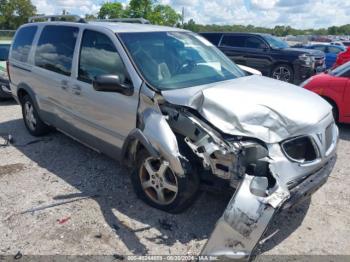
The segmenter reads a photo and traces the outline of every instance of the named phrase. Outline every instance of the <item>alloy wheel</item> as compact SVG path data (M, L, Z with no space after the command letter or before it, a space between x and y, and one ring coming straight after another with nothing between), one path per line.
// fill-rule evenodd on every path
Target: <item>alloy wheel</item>
M291 73L289 69L283 66L278 66L280 67L275 68L272 75L273 78L276 79L283 81L288 82L291 80Z
M29 128L34 131L36 127L37 123L37 121L34 114L34 108L32 104L28 101L27 101L24 106L24 110L25 120Z
M169 166L167 162L156 159L152 157L148 157L150 158L146 158L143 164L140 169L139 174L140 179L142 188L148 197L153 201L158 204L163 205L167 205L172 203L175 199L177 195L178 191L178 181L176 176Z

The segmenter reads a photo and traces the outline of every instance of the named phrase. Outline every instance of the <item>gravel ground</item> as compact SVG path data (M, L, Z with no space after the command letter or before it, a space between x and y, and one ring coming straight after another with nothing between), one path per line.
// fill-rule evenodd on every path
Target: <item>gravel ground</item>
M60 133L56 132L39 139L28 135L21 118L20 107L13 102L0 102L0 133L10 133L14 138L13 145L0 148L0 255L15 255L18 251L26 255L91 255L134 254L163 255L198 254L212 230L216 221L221 215L230 197L225 194L202 193L193 207L180 215L171 215L149 207L135 197L128 176L128 171L112 160L89 149ZM337 164L327 184L314 194L311 201L306 201L291 211L281 213L276 219L257 249L257 253L288 255L325 255L350 254L350 189L350 179L349 175L350 163L350 126L342 125ZM33 212L29 209L65 202L66 203Z

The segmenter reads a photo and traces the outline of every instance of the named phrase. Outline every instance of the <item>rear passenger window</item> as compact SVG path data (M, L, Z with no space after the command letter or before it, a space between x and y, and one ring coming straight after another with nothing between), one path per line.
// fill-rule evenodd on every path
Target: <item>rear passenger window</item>
M35 55L35 65L57 73L69 76L71 74L71 70L74 51L75 46L78 33L78 28L74 27L64 26L50 26L45 27L42 32L39 40Z
M27 62L30 50L37 28L36 26L28 26L20 29L19 30L16 35L15 39L12 46L11 58L22 62Z
M107 74L118 75L122 82L126 81L125 80L125 71L123 63L113 43L110 38L103 34L98 32L89 30L85 30L82 40L79 65L79 70L78 79L91 84L94 77Z
M246 37L245 36L229 35L224 35L222 40L221 42L221 46L236 47L244 47L245 45L245 41Z
M222 34L216 33L209 33L205 34L202 34L202 36L206 38L208 40L213 44L217 46L219 44Z

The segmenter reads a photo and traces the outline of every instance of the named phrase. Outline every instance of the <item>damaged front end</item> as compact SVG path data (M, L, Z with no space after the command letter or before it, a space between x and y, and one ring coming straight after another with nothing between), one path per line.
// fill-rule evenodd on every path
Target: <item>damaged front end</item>
M192 102L180 103L174 103L178 98L165 97L143 86L140 95L138 128L142 142L151 154L166 161L174 172L179 176L186 176L190 160L179 148L179 143L183 143L188 146L196 163L201 165L199 169L209 173L218 178L225 181L236 190L234 194L222 216L218 221L208 241L202 251L201 255L213 255L236 259L248 259L274 216L282 208L288 208L308 197L325 183L335 163L338 131L331 114L322 118L312 130L305 124L306 128L299 128L294 137L289 135L286 128L279 127L280 133L275 130L273 135L264 136L262 131L258 137L251 136L251 131L247 132L247 136L241 134L246 127L243 120L236 135L230 126L214 115L215 111L224 113L222 107L205 106L205 98L194 94ZM231 111L226 113L227 117L238 121L239 117L233 116ZM220 128L210 122L222 123L226 128ZM257 119L257 124L263 121ZM280 123L286 122L281 118ZM251 122L249 128L253 130ZM307 131L307 135L300 135ZM292 125L290 120L287 125Z

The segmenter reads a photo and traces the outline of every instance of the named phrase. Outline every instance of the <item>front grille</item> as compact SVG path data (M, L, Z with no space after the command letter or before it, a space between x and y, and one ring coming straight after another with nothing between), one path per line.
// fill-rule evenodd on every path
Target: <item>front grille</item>
M333 142L333 124L331 124L326 128L325 133L325 147L326 151L330 148Z

